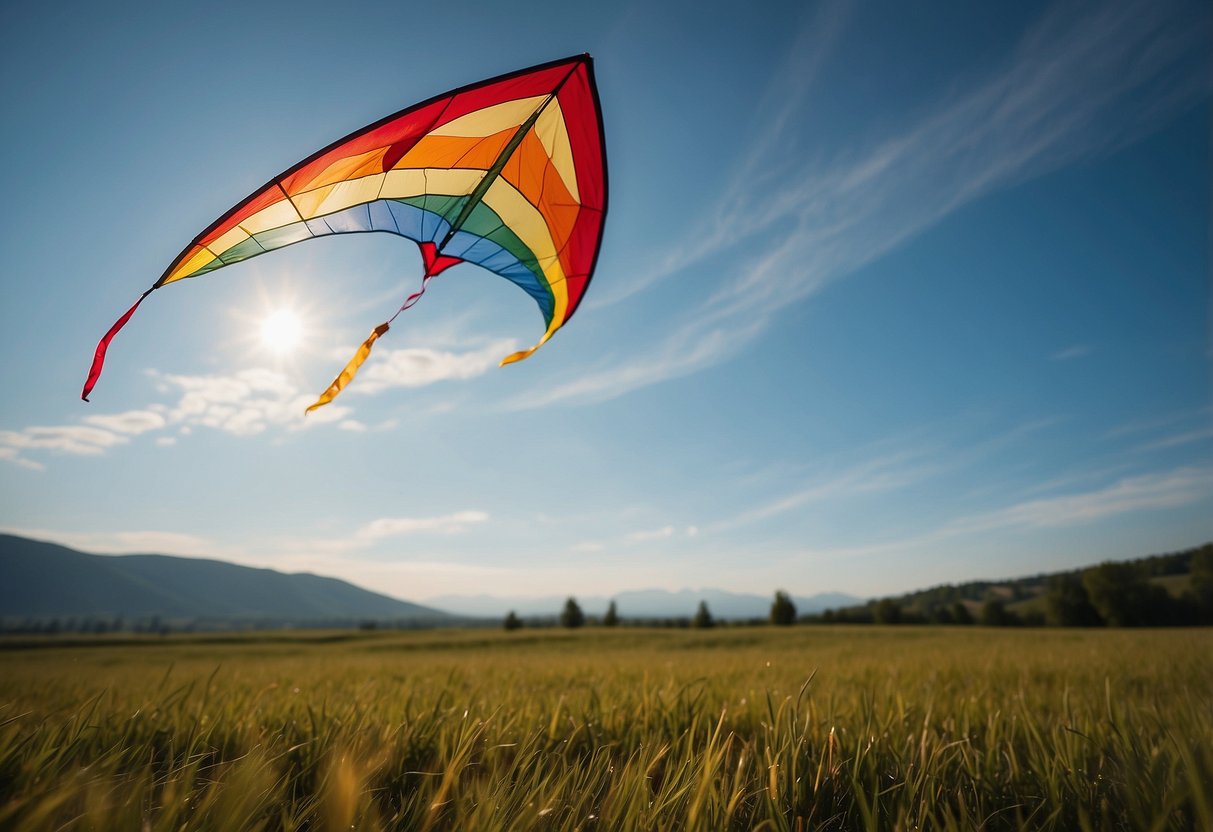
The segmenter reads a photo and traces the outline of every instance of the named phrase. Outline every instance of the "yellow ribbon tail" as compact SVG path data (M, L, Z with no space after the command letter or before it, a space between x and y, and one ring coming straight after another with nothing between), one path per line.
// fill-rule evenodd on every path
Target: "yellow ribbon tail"
M306 409L305 415L310 412L331 402L353 379L361 366L370 354L374 342L389 329L389 323L383 323L374 329L370 335L358 349L352 358L337 377L318 399L317 401Z
M528 349L510 354L501 360L499 366L504 366L521 361L529 357L537 350L546 343L549 339L559 327L551 327L536 344Z
M536 351L538 345L528 349L510 354L501 360L499 366L503 366L524 360Z

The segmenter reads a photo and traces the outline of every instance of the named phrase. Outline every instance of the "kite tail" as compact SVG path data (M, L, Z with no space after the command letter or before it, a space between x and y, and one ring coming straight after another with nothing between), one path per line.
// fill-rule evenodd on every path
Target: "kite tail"
M387 323L392 323L399 314L412 307L420 298L425 292L429 282L434 275L427 272L423 277L421 285L418 291L409 295L399 309L389 319Z
M499 366L504 366L524 360L530 356L548 341L554 333L556 328L549 328L542 338L533 346L525 350L513 353L507 356L500 361Z
M428 271L423 277L421 286L418 291L409 295L399 309L385 322L374 329L371 334L358 349L354 356L318 400L306 409L305 415L310 412L331 402L353 379L361 366L369 356L375 341L387 331L398 315L415 304L425 292L428 282L435 275Z
M359 348L353 357L332 383L316 401L306 409L305 414L331 402L354 377L369 355L375 341L389 329L391 322L385 322L376 327Z
M119 318L101 339L97 345L93 361L81 394L82 400L88 402L88 398L100 377L109 343L126 324L143 301L155 288L154 286L144 292L127 312Z

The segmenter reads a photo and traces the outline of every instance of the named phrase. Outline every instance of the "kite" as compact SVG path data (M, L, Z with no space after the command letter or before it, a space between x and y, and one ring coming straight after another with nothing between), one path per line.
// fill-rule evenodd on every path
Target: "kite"
M387 232L408 238L418 245L424 267L421 284L388 320L374 328L351 360L307 412L328 403L340 393L399 314L419 300L430 280L455 264L472 262L514 283L536 300L547 328L534 346L503 358L502 366L525 359L552 337L575 313L591 280L597 260L607 205L605 145L591 57L580 55L514 72L448 92L407 108L359 130L301 161L234 206L195 238L100 340L81 396L86 402L99 377L109 344L148 295L165 285L205 274L264 253L315 238L344 233Z

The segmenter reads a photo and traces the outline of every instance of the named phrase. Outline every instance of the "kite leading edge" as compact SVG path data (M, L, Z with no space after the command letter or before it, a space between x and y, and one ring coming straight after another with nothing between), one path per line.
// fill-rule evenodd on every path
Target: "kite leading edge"
M335 234L380 231L404 236L418 244L424 266L421 285L388 320L376 327L331 385L307 411L326 405L351 381L377 341L401 313L419 300L431 279L457 263L474 263L512 281L536 300L547 327L536 345L503 358L502 365L526 359L573 316L593 275L608 203L604 137L591 57L580 55L522 70L448 92L382 119L317 152L278 176L224 214L186 246L154 285L112 326L99 343L81 396L86 402L100 375L109 344L148 295L162 286L306 240Z

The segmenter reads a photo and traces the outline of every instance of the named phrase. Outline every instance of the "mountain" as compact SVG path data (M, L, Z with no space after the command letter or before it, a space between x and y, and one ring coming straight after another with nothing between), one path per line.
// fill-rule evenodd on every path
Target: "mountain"
M768 616L773 597L706 588L701 590L683 589L676 592L656 589L626 591L610 596L586 596L576 598L580 607L589 615L602 615L611 599L615 601L619 615L624 618L641 619L689 618L694 615L700 601L706 601L713 617L720 619L741 619L764 618ZM512 597L481 595L446 595L428 599L427 602L457 614L469 616L502 617L511 610L524 617L553 617L559 614L568 596ZM825 609L860 604L864 599L842 593L823 593L810 596L793 598L799 613L818 613Z
M248 624L315 624L372 620L429 624L453 622L454 618L441 611L371 592L337 579L303 573L289 574L212 560L155 555L104 556L85 553L54 544L0 534L0 618L13 622L27 619L84 618L111 620L121 617L128 624L155 617L165 622L191 622L205 626Z

